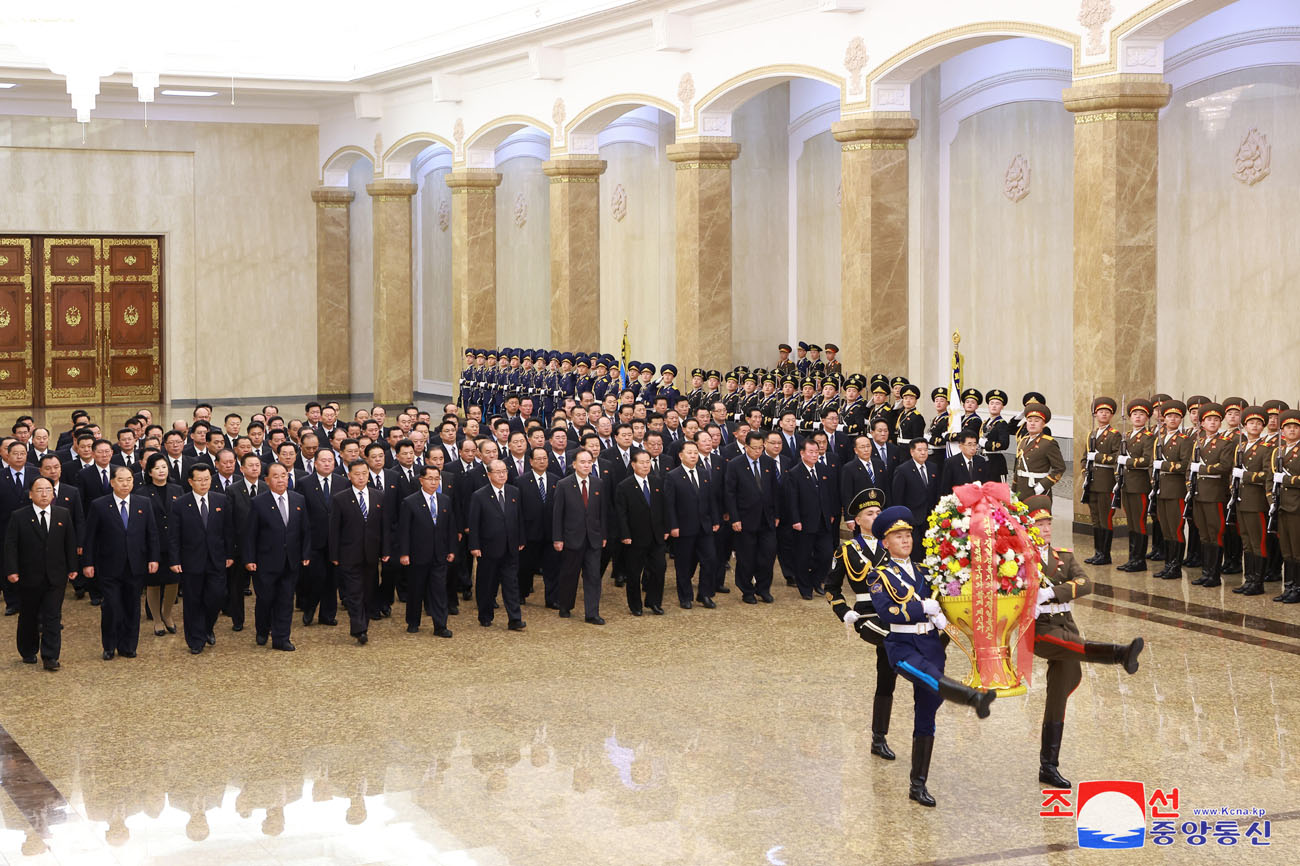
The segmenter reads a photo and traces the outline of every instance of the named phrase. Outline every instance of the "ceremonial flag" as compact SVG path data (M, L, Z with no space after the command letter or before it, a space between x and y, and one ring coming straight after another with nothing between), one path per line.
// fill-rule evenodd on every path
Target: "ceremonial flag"
M956 434L961 428L960 396L962 385L961 367L962 363L962 356L959 350L960 336L959 332L954 331L951 375L948 398L948 415L949 419L948 434Z
M621 347L620 368L620 391L627 389L629 383L628 376L628 366L630 362L630 345L627 333L628 323L625 319L623 323L624 329Z

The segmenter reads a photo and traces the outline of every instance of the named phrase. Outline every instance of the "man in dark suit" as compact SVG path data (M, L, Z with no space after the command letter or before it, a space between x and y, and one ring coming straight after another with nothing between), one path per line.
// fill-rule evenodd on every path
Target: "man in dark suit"
M839 484L844 520L853 529L854 516L851 512L851 504L859 491L870 489L887 490L888 476L887 469L874 452L872 438L865 434L860 434L854 437L854 448L852 457L841 467Z
M410 439L401 439L392 447L391 464L384 472L387 492L391 500L388 504L390 518L394 523L392 531L396 532L396 521L400 519L401 503L422 488L418 476L421 467L415 465L415 445ZM384 606L390 613L394 599L404 603L407 599L407 588L408 570L393 558L387 565L393 569L392 584L384 598Z
M434 624L436 637L449 638L453 635L447 625L448 610L446 584L448 565L454 560L456 545L456 526L450 497L440 492L441 470L433 464L425 464L421 469L419 477L420 490L402 500L395 544L402 565L408 569L407 576L406 620L408 633L418 633L423 608L429 607Z
M644 590L644 605L657 615L663 615L662 603L666 568L666 541L669 536L668 517L662 479L652 474L652 453L643 450L632 459L633 474L624 480L615 491L615 506L617 537L623 546L627 581L626 589L629 608L635 616L642 616Z
M215 645L214 627L226 597L227 570L234 564L234 524L227 497L211 490L213 471L210 465L200 462L190 467L189 478L191 492L173 502L168 528L171 571L181 575L181 587L184 597L183 620L185 638L191 654L200 654L207 645Z
M728 463L724 483L725 510L730 517L736 556L736 582L745 603L756 604L759 596L767 604L773 601L770 591L776 548L776 533L779 523L776 471L772 461L763 454L764 435L752 430L747 436L744 452Z
M388 562L392 527L383 493L370 485L370 467L364 460L356 460L348 469L349 486L334 493L329 515L328 547L330 560L335 567L343 603L349 615L351 635L363 646L368 642L368 627L376 601L374 595L377 588L377 572L380 562Z
M839 411L833 407L827 407L821 411L822 422L821 430L826 433L828 440L828 451L834 454L842 464L853 453L851 437L839 429Z
M140 450L137 443L134 431L128 427L124 427L117 432L117 443L114 447L114 452L111 462L117 465L125 465L135 473L140 457Z
M81 485L81 471L96 464L93 455L93 449L95 438L90 432L83 432L78 435L73 453L67 456L60 455L61 465L61 478L63 482L76 487L82 492L83 503L86 495Z
M185 453L186 444L184 435L176 430L170 430L163 436L163 448L169 471L169 482L179 485L188 491L188 468L196 462L196 457ZM98 453L95 460L98 464Z
M251 451L240 458L240 478L227 488L226 494L232 514L232 521L235 534L235 564L227 573L227 598L225 612L232 619L232 631L242 631L245 621L245 595L249 592L250 572L246 570L247 556L244 546L249 521L251 516L253 499L268 488L262 479L261 460Z
M37 467L39 475L50 481L53 486L53 504L68 509L71 515L78 554L82 545L85 517L80 490L75 485L63 483L61 479L61 465L56 455L48 452L40 461Z
M797 456L787 456L783 448L782 438L778 430L765 433L764 442L764 454L770 461L775 470L777 506L777 515L781 519L776 531L777 553L777 561L786 584L792 587L797 585L796 575L800 568L794 561L796 543L795 534L782 513L785 506L784 486L787 474L797 466L799 461Z
M811 600L815 592L820 593L830 566L834 539L834 521L841 507L834 495L831 471L819 463L820 456L816 443L810 440L803 445L800 464L788 472L783 487L785 502L783 515L793 532L795 547L793 561L796 566L796 584L803 600Z
M671 469L677 465L676 459L665 451L665 435L657 431L647 431L645 439L645 449L651 458L651 475L661 481Z
M335 460L333 451L323 448L313 458L313 472L300 484L299 491L305 499L311 540L310 565L305 568L299 594L302 601L302 623L309 626L318 612L321 625L337 625L338 590L335 568L329 556L329 515L333 505L332 496L347 485L334 474Z
M709 576L708 588L714 593L728 594L730 590L725 584L726 573L729 569L733 549L732 542L733 534L729 517L725 512L725 477L727 464L714 440L714 431L710 429L697 434L696 443L700 453L700 459L697 465L700 479L713 489L714 513L718 520L718 526L713 539L714 552L712 572Z
M962 485L990 479L987 459L978 453L978 436L971 428L965 427L957 434L956 441L959 447L959 453L950 457L944 461L940 475L938 493L940 497L950 494L954 488Z
M797 462L800 458L801 447L804 438L797 433L797 414L793 411L783 411L778 420L778 429L782 442L781 450L791 464Z
M486 628L492 624L498 588L503 599L509 621L508 628L517 631L525 628L520 605L518 572L520 551L524 548L525 535L518 489L507 484L508 470L503 460L493 459L488 467L489 483L474 492L469 505L468 533L470 554L478 561L477 602L479 624Z
M549 436L550 449L549 456L549 471L557 476L562 477L572 472L573 451L568 448L568 434L562 426L551 429Z
M609 477L604 479L607 492L607 501L603 503L606 510L606 523L612 528L614 522L612 493L624 479L631 474L631 460L635 453L640 450L633 442L633 432L631 424L619 423L614 431L614 445L601 453L600 458L609 467ZM610 544L603 550L601 558L601 568L602 574L607 563L612 564L612 572L616 586L621 587L625 585L626 571L623 565L623 552L621 544Z
M77 576L77 541L71 513L64 507L54 504L54 485L47 477L37 477L29 488L30 506L10 515L4 535L4 567L7 585L16 588L18 596L17 648L24 662L33 665L39 652L46 670L58 671L61 646L61 610L67 583ZM57 458L50 458L57 465Z
M560 573L555 595L560 617L567 618L575 605L579 576L582 580L586 623L604 625L605 621L599 614L601 571L600 551L606 546L606 522L609 510L606 505L612 470L603 478L595 478L591 472L594 457L585 449L575 454L574 473L561 480L556 486L551 538L554 548L561 556ZM630 442L630 426L625 434Z
M95 440L92 452L94 463L80 470L77 481L82 494L83 504L88 516L92 504L97 499L111 494L113 469L111 464L112 446L108 440Z
M669 532L674 541L674 556L677 592L680 607L691 610L693 598L706 608L715 608L713 580L716 568L714 539L720 523L715 487L720 487L719 479L700 465L701 459L697 442L686 440L679 453L681 464L668 473L664 485ZM692 593L692 577L697 565L700 573L698 592Z
M470 502L475 491L489 483L483 466L476 462L477 448L475 440L466 438L457 448L458 459L444 465L444 473L453 483L453 508L456 516L459 541L457 556L448 576L449 590L460 590L462 600L470 600L473 587L474 558L470 556L468 544L468 526Z
M913 513L912 530L914 542L910 558L915 562L919 562L924 558L923 539L927 524L927 519L937 500L938 479L932 465L927 464L928 444L924 438L912 439L909 445L910 459L894 467L891 505L907 507Z
M129 659L135 657L139 639L140 601L146 574L156 573L159 566L160 540L152 506L148 497L130 494L133 484L131 471L123 466L114 466L110 473L111 494L94 500L87 517L82 558L83 572L100 583L103 600L101 607L101 636L104 660L112 660L117 653Z
M893 473L897 466L905 462L909 459L908 447L906 443L900 444L889 441L892 432L888 421L882 418L876 418L870 424L871 445L873 458L877 461L877 467L884 466L887 474L885 482L890 485L887 490L892 489Z
M256 594L255 619L258 645L265 645L269 637L275 650L289 651L296 649L290 640L292 623L294 590L301 568L310 564L310 530L303 497L299 493L288 490L288 470L283 464L275 464L267 471L264 490L253 499L241 551L246 563L245 568L251 573Z
M554 599L559 558L552 546L551 534L554 506L555 485L562 479L549 471L551 453L542 448L530 448L530 467L527 473L510 481L518 490L523 517L525 547L520 556L519 573L520 596L526 600L533 590L535 574L540 570L543 578L545 608L558 609Z
M2 537L10 516L29 503L28 489L38 474L36 468L27 465L28 450L24 444L15 439L9 441L5 455L5 466L0 467L0 537ZM19 612L19 591L15 585L6 584L4 588L5 616L13 615Z

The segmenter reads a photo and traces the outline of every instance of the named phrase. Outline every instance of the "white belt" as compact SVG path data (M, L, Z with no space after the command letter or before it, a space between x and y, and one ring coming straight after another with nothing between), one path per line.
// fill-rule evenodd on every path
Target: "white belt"
M870 593L855 593L855 601L870 601L872 597Z
M1041 613L1050 615L1054 614L1067 613L1072 610L1072 605L1069 601L1062 603L1052 603L1041 605L1039 609Z
M1200 479L1218 479L1224 477L1220 474L1208 475L1210 474L1197 473L1197 477Z
M890 631L896 633L924 634L934 630L935 626L930 622L920 623L907 625L899 624L890 624Z
M1049 472L1037 473L1020 470L1017 470L1017 475L1027 478L1031 480L1035 480L1048 477L1051 473Z

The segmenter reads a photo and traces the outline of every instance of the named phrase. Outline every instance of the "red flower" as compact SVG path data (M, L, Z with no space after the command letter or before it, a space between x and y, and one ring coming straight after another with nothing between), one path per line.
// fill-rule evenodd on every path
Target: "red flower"
M956 552L956 548L950 541L944 540L940 545L939 552L941 557L947 558L953 556Z
M959 557L958 562L959 566L963 568L969 567L969 559L966 557Z
M940 526L945 529L951 528L951 521L947 518L945 518L940 521Z
M994 547L995 552L999 555L1006 553L1010 548L1010 541L1004 536L999 535L995 542Z

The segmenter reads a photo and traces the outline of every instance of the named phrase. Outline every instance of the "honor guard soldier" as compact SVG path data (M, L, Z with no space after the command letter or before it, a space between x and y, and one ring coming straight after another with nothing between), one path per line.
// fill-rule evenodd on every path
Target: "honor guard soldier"
M775 415L778 419L787 412L794 413L797 421L799 417L799 407L800 399L797 393L798 381L792 376L786 376L780 382L781 390Z
M658 371L655 364L643 361L638 372L639 380L639 385L635 399L648 407L652 407L656 389L653 378Z
M897 411L895 423L893 427L894 439L899 442L910 442L914 439L924 437L926 430L926 424L922 415L915 409L920 393L919 387L909 383L901 387L900 392L902 403L901 409Z
M574 388L575 396L580 400L583 393L592 392L594 397L593 385L589 371L589 360L586 354L576 353L574 360L575 369L574 378Z
M829 411L834 411L838 414L842 414L842 398L838 396L839 381L836 377L826 376L822 379L821 388L822 394L818 412L819 418L824 418Z
M996 388L988 391L986 398L989 416L982 424L979 434L979 446L987 461L987 471L990 480L1004 481L1007 471L1005 453L1010 447L1012 428L1001 414L1008 400L1006 392Z
M456 403L459 408L466 408L469 404L469 395L470 381L473 373L475 353L472 348L467 348L464 353L464 366L459 377Z
M889 380L892 398L891 403L892 407L896 410L901 409L901 390L904 385L908 384L908 378L901 376L896 376Z
M792 351L791 345L784 343L778 344L779 361L775 368L778 373L783 376L789 376L795 374L797 370L795 362L789 358Z
M1046 496L1035 496L1026 501L1030 518L1045 543L1039 547L1043 583L1037 590L1036 623L1034 641L1034 654L1048 660L1045 708L1042 726L1039 779L1041 784L1063 789L1072 787L1072 783L1060 774L1058 764L1067 700L1082 678L1081 662L1121 665L1130 676L1137 671L1145 639L1139 636L1126 645L1085 641L1071 614L1073 600L1092 593L1092 584L1070 550L1052 548L1051 543L1051 499Z
M861 393L866 384L866 378L860 374L852 374L844 381L844 397L840 415L844 430L850 441L856 436L867 432L866 428L867 412L867 402L861 398Z
M1283 565L1284 591L1273 600L1288 604L1300 602L1300 411L1287 409L1281 412L1279 418L1281 435L1271 463L1273 496L1277 513L1277 536Z
M948 456L954 456L960 453L957 436L959 432L971 432L978 438L982 424L982 420L978 414L978 407L983 401L983 396L979 390L974 388L967 388L961 392L960 397L962 401L963 413L959 418L958 430L947 436L947 448Z
M809 357L808 376L818 383L819 388L826 375L825 362L821 360L820 356L821 352L821 346L814 344L808 344Z
M1272 487L1271 465L1274 446L1262 436L1267 420L1267 411L1261 406L1248 406L1242 411L1243 438L1236 450L1236 467L1232 472L1237 485L1236 525L1240 532L1244 569L1243 585L1233 589L1234 593L1253 596L1263 594L1267 556L1267 516L1269 509L1267 493Z
M798 341L797 346L796 371L801 379L808 378L808 371L810 362L807 356L809 347L807 343L803 341Z
M1157 511L1153 504L1148 504L1148 530L1151 550L1146 559L1153 561L1164 561L1165 555L1164 538L1162 528L1159 521ZM1156 393L1151 399L1152 412L1150 417L1153 424L1152 456L1154 460L1155 439L1163 428L1163 407L1171 398L1170 394ZM1151 498L1155 498L1154 487ZM1153 481L1156 476L1152 473Z
M1031 391L1024 394L1022 398L1022 409L1021 413L1012 419L1014 430L1014 435L1016 439L1022 438L1026 433L1027 429L1024 422L1025 412L1030 403L1038 403L1046 405L1047 401L1044 395L1040 393ZM1050 429L1045 428L1044 432L1051 436Z
M724 380L725 386L725 394L722 399L725 407L727 420L733 424L738 423L742 417L740 405L742 394L737 388L740 381L740 374L735 370L727 373Z
M1187 408L1181 401L1170 399L1162 404L1162 427L1156 436L1153 455L1158 517L1163 532L1165 551L1165 565L1154 577L1165 579L1180 579L1183 561L1184 515L1188 465L1192 459L1193 439L1180 428Z
M871 753L891 762L895 757L886 740L891 716L892 702L897 676L889 660L883 643L889 628L882 625L871 601L870 588L873 570L889 556L883 546L871 534L870 526L885 505L885 492L877 488L868 488L855 493L846 510L855 518L855 535L842 543L835 553L825 587L825 595L837 618L843 621L851 637L854 633L876 647L876 687L873 701Z
M949 425L948 408L948 387L940 386L932 390L931 397L935 410L935 415L930 424L926 434L927 441L929 445L929 454L927 461L935 471L937 477L941 476L943 463L946 456L946 437Z
M594 359L594 369L589 379L589 388L595 401L600 402L611 392L611 387L615 388L613 392L617 397L617 386L610 375L609 367L604 356L599 356Z
M1067 468L1058 444L1045 430L1051 416L1050 410L1045 404L1032 402L1025 407L1024 421L1026 432L1019 442L1016 466L1014 491L1022 501L1032 495L1050 495L1051 488L1060 480Z
M1233 471L1236 463L1236 436L1220 432L1224 411L1222 405L1208 401L1200 407L1200 421L1204 436L1197 448L1197 456L1190 469L1196 478L1195 495L1193 507L1202 549L1203 576L1190 583L1208 587L1221 587L1221 558L1226 526L1226 512Z
M705 405L706 395L704 384L707 372L702 368L698 367L691 370L692 381L692 387L686 398L693 414L701 408L710 408Z
M869 430L875 420L882 418L888 422L891 441L895 441L894 410L889 404L890 388L888 378L883 374L878 373L871 376L870 383L870 404L864 430Z
M1111 507L1115 480L1115 474L1122 438L1118 430L1110 423L1118 404L1114 398L1104 396L1093 399L1092 412L1095 425L1088 438L1088 448L1081 465L1084 471L1084 500L1088 506L1093 529L1094 555L1084 560L1087 564L1102 565L1111 563L1110 549L1113 537L1113 511Z
M1232 478L1229 482L1230 494L1229 499L1230 505L1225 514L1226 524L1222 549L1221 575L1242 574L1242 543L1237 516L1237 501L1240 485ZM1238 448L1245 442L1246 436L1242 427L1242 416L1247 403L1243 397L1230 397L1221 402L1224 409L1224 419L1220 434L1231 437L1234 448ZM1241 465L1237 462L1234 469Z
M1143 572L1147 570L1146 564L1149 499L1152 487L1150 469L1155 435L1146 427L1152 408L1150 401L1139 398L1129 402L1126 408L1132 430L1121 439L1120 453L1116 460L1122 480L1120 494L1128 528L1129 559L1116 570L1127 572Z
M758 375L752 372L746 372L742 378L742 395L739 402L740 417L735 420L739 421L742 418L748 418L751 412L760 408L762 396L758 388Z
M1189 502L1186 512L1186 542L1184 556L1184 565L1190 569L1203 566L1201 539L1194 517L1194 509ZM1194 395L1186 400L1187 411L1186 416L1186 431L1193 441L1193 455L1190 462L1196 462L1195 453L1204 438L1204 432L1200 424L1200 411L1202 406L1209 402L1209 398L1202 395ZM1187 483L1192 484L1192 475L1189 471Z
M1282 561L1279 549L1276 525L1272 525L1267 534L1268 553L1265 574L1265 582L1275 582L1282 580ZM1281 412L1289 409L1288 404L1281 400L1269 400L1262 404L1267 411L1268 417L1264 438L1272 445L1276 447L1280 440L1280 434L1279 417Z
M653 406L655 401L661 398L666 399L668 408L674 408L682 396L680 392L675 386L675 381L678 371L675 365L671 363L666 363L660 369L660 380L658 384L651 386L651 398L647 401L649 406Z
M843 378L843 371L841 362L836 357L839 351L839 347L835 344L829 342L825 344L825 367L827 375L832 375Z
M933 597L929 569L910 559L913 541L911 510L903 506L892 506L883 510L873 522L872 534L881 540L890 557L873 571L870 589L871 600L882 625L890 630L884 641L887 656L896 673L912 681L914 694L914 728L908 798L929 808L937 803L925 788L934 742L936 710L945 699L973 707L981 719L989 716L989 706L997 694L990 690L977 690L944 676L945 646L939 634L947 624L938 601Z
M777 413L780 401L780 397L777 391L777 378L770 373L762 377L762 387L759 405L763 416L765 428L770 430L775 428L775 420L779 417Z
M797 414L800 432L806 437L811 436L818 426L819 419L820 395L816 393L816 386L812 379L804 378L801 384L801 398L798 405Z

